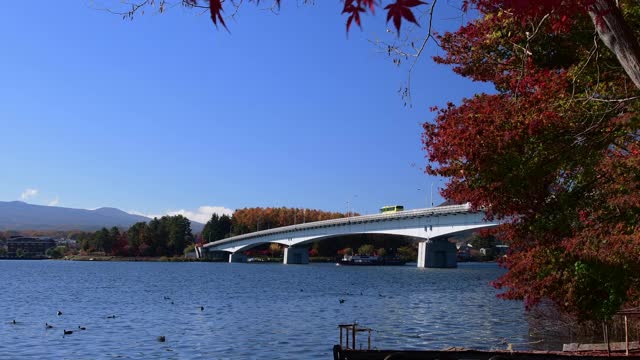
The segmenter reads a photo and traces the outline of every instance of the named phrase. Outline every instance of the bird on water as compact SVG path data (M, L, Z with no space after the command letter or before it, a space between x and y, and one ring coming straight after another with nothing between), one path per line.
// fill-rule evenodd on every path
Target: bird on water
M58 316L61 316L63 313L62 312L58 310L57 313Z
M78 329L81 330L86 330L86 327L80 326L78 326Z
M159 342L164 342L166 341L166 337L164 336L158 336L157 339Z
M69 335L73 334L73 331L64 329L63 331L64 335Z
M45 327L46 329L50 329L54 327L52 325L47 323L46 321L45 323Z

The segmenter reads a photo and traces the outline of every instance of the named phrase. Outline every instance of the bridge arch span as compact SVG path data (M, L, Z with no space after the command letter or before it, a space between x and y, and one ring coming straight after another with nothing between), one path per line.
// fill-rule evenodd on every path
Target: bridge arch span
M285 256L288 250L297 254L302 254L301 247L314 241L325 240L343 235L366 234L382 234L404 236L434 242L454 235L458 233L482 229L499 225L497 222L489 222L484 220L484 213L471 211L468 204L405 211L396 213L369 215L316 222L276 228L238 236L205 244L203 251L216 251L223 250L231 253L230 260L235 254L261 244L268 243L277 243L285 246ZM418 259L419 266L423 263Z

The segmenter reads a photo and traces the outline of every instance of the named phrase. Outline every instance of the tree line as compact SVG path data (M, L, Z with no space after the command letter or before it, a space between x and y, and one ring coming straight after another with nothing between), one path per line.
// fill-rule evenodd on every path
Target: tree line
M136 223L124 232L115 226L110 229L104 228L92 233L83 233L75 235L81 250L88 252L103 252L107 254L118 256L173 256L182 255L184 251L194 240L189 219L181 215L153 218L149 223L143 222Z
M347 214L336 212L329 212L313 209L300 208L272 207L262 208L260 207L237 209L231 216L214 214L206 224L197 242L209 242L223 239L229 237L273 228L310 222L342 218L348 216L357 216L360 214L354 213Z

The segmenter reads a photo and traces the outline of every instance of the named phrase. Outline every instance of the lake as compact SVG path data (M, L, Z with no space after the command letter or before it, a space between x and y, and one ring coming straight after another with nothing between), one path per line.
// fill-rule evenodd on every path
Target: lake
M355 322L374 329L372 345L377 348L416 349L439 349L451 346L460 346L481 349L504 349L510 342L517 349L528 349L528 327L522 303L496 299L496 291L488 284L504 271L492 263L461 263L457 269L419 269L412 265L397 267L340 267L332 264L288 265L275 264L29 261L0 261L0 302L3 308L0 317L0 359L33 358L80 359L134 359L147 358L170 359L282 359L332 359L332 346L339 342L337 324ZM63 329L74 330L72 335L63 336ZM45 329L45 322L54 325L52 329ZM161 335L166 337L166 342L156 341Z

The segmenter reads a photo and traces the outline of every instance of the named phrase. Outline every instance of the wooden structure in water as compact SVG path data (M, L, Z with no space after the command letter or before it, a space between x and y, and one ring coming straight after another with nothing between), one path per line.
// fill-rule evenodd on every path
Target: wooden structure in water
M629 352L628 344L621 348L622 352L604 351L587 351L583 352L573 351L520 351L498 350L488 351L459 348L451 348L443 350L385 350L371 349L371 334L373 330L369 328L359 327L357 323L351 324L340 324L338 327L340 331L340 342L333 347L333 360L512 360L540 360L544 359L553 360L601 360L605 359L617 360L640 359L640 352ZM357 335L361 333L367 333L366 349L363 342L358 343Z
M569 360L573 359L578 360L617 360L640 359L640 354L630 355L628 356L623 353L607 356L606 352L599 354L570 353L562 352L550 352L486 351L458 349L444 350L363 350L345 349L336 344L333 349L334 360L511 360Z

